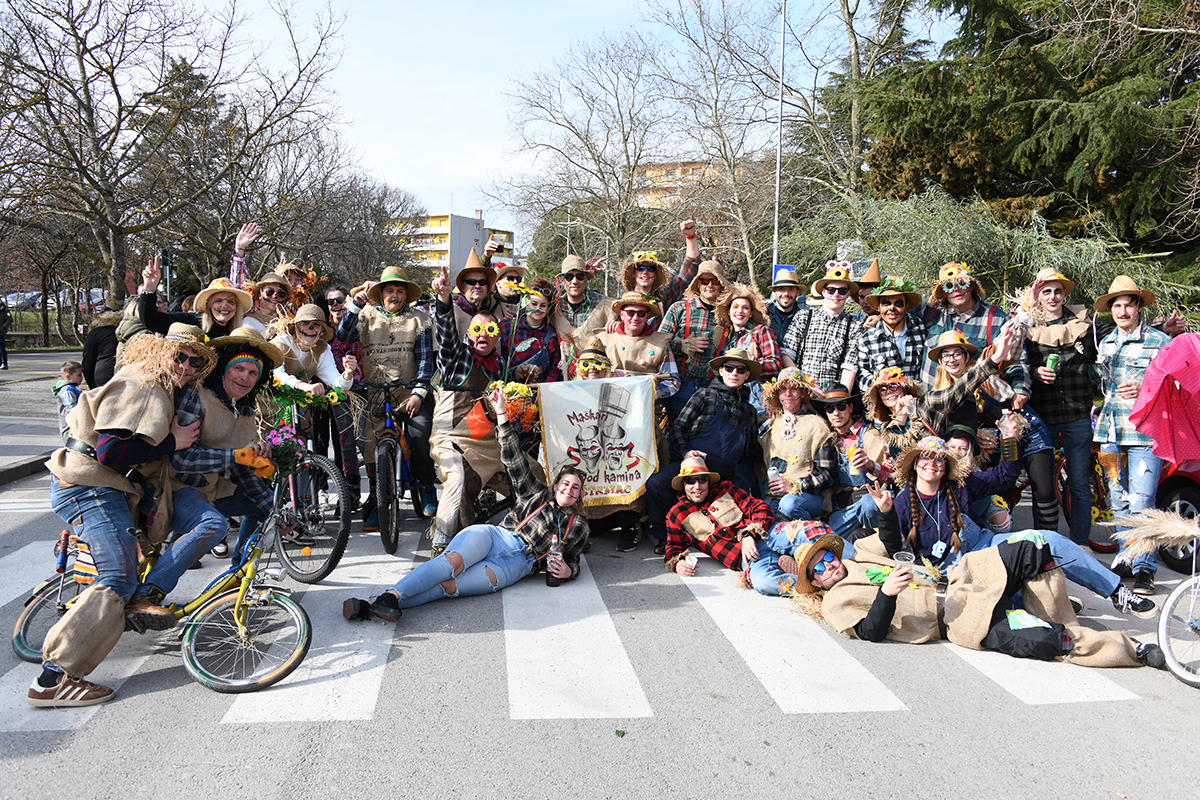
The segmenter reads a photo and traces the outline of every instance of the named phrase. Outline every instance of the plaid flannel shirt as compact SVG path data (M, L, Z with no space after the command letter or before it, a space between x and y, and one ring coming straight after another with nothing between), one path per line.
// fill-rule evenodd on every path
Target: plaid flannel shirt
M1096 361L1098 336L1094 321L1076 340L1056 345L1044 344L1031 337L1025 343L1032 377L1037 368L1047 366L1047 358L1052 354L1060 356L1054 383L1046 384L1034 378L1031 385L1032 391L1029 403L1048 425L1057 426L1081 419L1089 415L1093 407L1094 387L1091 372ZM1067 322L1074 319L1087 320L1087 309L1080 308L1076 310L1064 309L1064 317L1051 323L1038 322L1034 328L1065 329Z
M1112 331L1100 341L1096 366L1104 399L1092 440L1099 443L1112 442L1122 446L1149 447L1154 443L1151 437L1139 432L1128 419L1137 398L1124 399L1116 396L1116 387L1122 383L1132 381L1140 384L1144 379L1146 367L1171 340L1170 336L1152 327L1143 321L1129 337L1122 337L1118 328Z
M687 444L701 433L712 418L721 415L728 425L735 428L751 422L748 426L749 437L757 446L757 411L749 402L749 388L744 385L736 389L729 388L718 378L714 378L709 384L697 390L683 407L670 429L670 434L680 454L690 449ZM726 459L737 460L740 454L722 454Z
M882 320L873 328L864 328L856 341L855 350L851 357L854 362L860 391L865 391L871 387L875 374L882 369L896 366L901 367L905 376L915 381L921 381L923 367L926 360L928 331L924 322L916 314L908 313L906 317L906 326L903 355L899 350L890 332Z
M530 327L526 315L522 314L515 318L503 320L500 324L501 361L505 366L506 380L516 380L515 368L524 363L536 360L541 370L536 378L525 382L538 383L562 381L561 352L557 332L549 321L544 321L541 328Z
M916 310L927 326L927 342L932 346L941 334L949 330L960 330L969 342L977 346L981 351L999 337L1002 326L1008 319L1008 315L1001 309L983 302L976 302L975 306L964 314L955 313L948 304L933 306L925 303ZM1016 393L1028 396L1031 390L1028 359L1023 349L1019 359L1006 370L1003 376ZM937 367L935 362L925 358L923 362L922 381L927 388L933 386Z
M249 274L246 255L238 256L235 250L231 258L231 263L229 277L230 282L234 284L237 288L245 288L245 284L249 282Z
M756 358L762 369L760 380L765 381L777 376L783 367L782 354L777 340L769 325L756 324L739 332L728 330L723 353L733 348L741 348L749 351L752 342L757 352Z
M784 355L792 359L804 374L812 376L819 387L825 387L840 381L841 370L855 370L854 355L858 349L857 340L862 330L862 324L844 309L832 317L822 309L805 308L799 311L793 319L784 337L782 349Z
M710 374L709 362L721 352L724 328L717 323L714 309L695 297L683 299L671 305L664 315L657 331L671 337L671 348L676 358L682 378L697 381L707 380ZM681 346L686 338L699 334L707 334L710 338L708 347L698 355L686 355Z
M260 511L269 512L274 504L273 493L266 481L254 474L253 467L235 463L233 449L202 448L194 444L186 449L174 451L169 460L177 481L198 488L206 486L206 475L221 473L227 471L231 481ZM202 425L203 415L199 391L193 386L175 392L175 412L180 424L186 426L200 420ZM255 414L253 407L241 407L236 410L242 416Z
M580 558L589 535L588 521L580 509L562 509L555 503L552 491L534 475L525 454L520 448L518 434L510 422L496 428L502 460L507 469L515 505L503 522L502 527L512 531L525 543L530 553L537 559L543 558L550 550L556 536L561 544L563 560L571 569L571 578L578 577L580 570Z
M461 337L457 331L454 307L438 298L435 302L435 323L437 342L436 360L441 379L441 387L445 389L454 389L464 385L476 365L465 335ZM487 376L494 380L497 376Z
M944 437L949 418L964 403L974 403L974 392L993 375L997 374L997 368L991 358L977 360L963 376L946 389L926 392L918 401L918 415L926 424L930 430L940 437ZM894 422L884 430L895 431ZM909 426L914 422L910 419Z
M749 525L759 525L763 535L775 524L774 514L766 503L751 496L728 481L722 481L714 486L710 485L709 493L704 502L698 505L690 501L685 494L668 512L666 518L667 533L665 559L668 564L677 559L687 549L694 545L730 569L741 571L741 532ZM699 512L707 515L710 504L723 495L729 495L743 513L743 519L734 526L717 526L713 534L702 541L695 539L684 527L684 521L690 514Z
M695 278L701 258L690 259L685 257L679 272L655 293L661 308L666 309L681 299L686 287Z

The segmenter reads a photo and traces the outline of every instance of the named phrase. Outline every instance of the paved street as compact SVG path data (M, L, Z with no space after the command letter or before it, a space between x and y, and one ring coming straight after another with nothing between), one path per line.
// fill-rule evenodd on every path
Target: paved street
M114 702L86 709L50 711L27 708L23 696L38 667L0 653L0 742L6 755L0 775L0 796L32 797L61 789L64 770L96 796L123 796L135 785L146 795L200 796L221 785L255 797L317 796L538 797L748 796L836 778L838 797L974 796L982 786L994 797L1195 797L1190 767L1200 735L1200 694L1165 673L1147 669L1099 670L1024 661L942 645L873 644L850 640L791 610L787 602L737 588L735 576L706 560L694 581L666 574L647 546L633 554L616 554L612 539L598 538L579 581L552 590L533 577L494 596L447 601L408 611L397 625L344 622L341 599L382 588L411 567L418 523L411 518L397 558L384 555L377 535L355 532L342 565L322 585L295 588L315 627L313 647L301 668L276 688L251 695L220 695L188 678L173 634L127 635L93 678L120 687ZM48 476L26 478L0 490L0 616L11 626L30 587L52 569L51 545L61 525L47 507ZM1124 630L1152 642L1154 621L1117 616L1109 603L1080 591L1089 624ZM195 593L217 568L210 556L174 594ZM1159 601L1180 577L1160 570Z

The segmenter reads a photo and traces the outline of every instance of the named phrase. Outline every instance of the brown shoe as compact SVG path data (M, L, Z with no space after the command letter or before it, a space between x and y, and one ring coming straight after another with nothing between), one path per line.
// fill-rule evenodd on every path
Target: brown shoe
M158 631L173 628L177 621L175 614L170 610L154 603L144 596L136 596L125 605L125 615L127 619L140 624L146 629Z
M788 555L783 555L779 557L778 566L786 573L795 575L799 575L799 566L792 556Z
M1142 570L1135 574L1135 581L1132 592L1140 596L1147 597L1153 597L1155 593L1155 577L1154 573L1148 570Z
M35 678L27 694L27 703L32 707L57 708L83 707L105 702L111 699L115 693L113 689L89 682L81 678L73 677L63 674L55 686L42 688Z

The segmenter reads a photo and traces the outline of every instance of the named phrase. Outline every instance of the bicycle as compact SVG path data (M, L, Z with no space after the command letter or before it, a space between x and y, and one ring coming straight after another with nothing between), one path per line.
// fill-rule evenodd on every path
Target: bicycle
M359 386L382 392L384 429L376 437L375 457L376 473L376 506L378 514L380 535L385 551L391 555L397 551L399 539L399 505L407 491L411 504L418 518L424 519L423 503L411 472L408 426L408 417L395 409L392 400L395 390L402 388L412 388L419 385L419 381L397 379L389 382L358 381Z
M243 560L214 579L198 596L181 606L173 602L166 606L184 624L180 627L182 660L189 674L200 684L220 693L244 693L272 686L291 674L305 658L312 641L311 621L302 607L288 596L288 589L263 582L280 580L283 570L259 571L258 564L265 542L276 536L283 525L297 522L292 509L278 506L248 542ZM12 647L21 660L40 664L45 636L95 577L87 550L69 530L64 530L55 548L59 558L55 575L36 586L14 626ZM143 580L157 561L161 551L157 545L138 562L139 578ZM73 556L75 560L69 571L66 565Z
M1163 651L1168 669L1181 681L1194 687L1200 688L1200 576L1196 570L1195 551L1193 548L1192 574L1175 588L1164 603L1160 612L1158 628L1158 642Z

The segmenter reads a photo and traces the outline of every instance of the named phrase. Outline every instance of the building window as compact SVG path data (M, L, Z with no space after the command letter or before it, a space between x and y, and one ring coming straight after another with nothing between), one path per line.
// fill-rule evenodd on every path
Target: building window
M670 170L666 170L665 177L670 178L674 178L676 175L676 170L672 169Z

